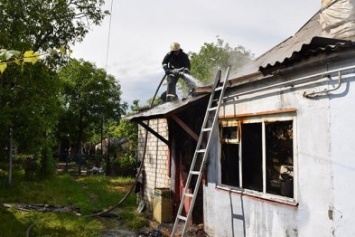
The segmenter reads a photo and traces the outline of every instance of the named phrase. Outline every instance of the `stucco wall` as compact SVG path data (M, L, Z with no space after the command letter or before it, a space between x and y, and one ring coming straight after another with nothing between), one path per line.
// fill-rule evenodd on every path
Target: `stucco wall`
M144 198L150 206L151 209L154 196L154 188L170 188L169 166L168 159L168 148L166 144L161 141L155 136L148 132L148 138L146 152L144 160ZM149 126L162 136L168 140L168 133L167 124L165 119L155 119L149 121ZM139 126L138 140L138 153L139 159L143 159L144 146L144 142L146 131L143 127Z
M349 83L346 83L330 101L330 113L331 125L329 129L332 140L329 151L331 155L332 159L331 163L332 167L333 183L333 201L329 206L329 213L332 218L334 233L335 236L355 236L355 204L353 200L355 193L355 141L354 137L355 111L355 97L354 82L355 78L353 77Z
M226 116L236 114L261 113L265 111L278 111L291 108L296 109L294 132L294 153L295 191L294 205L279 201L263 199L256 196L244 194L226 187L219 186L218 180L219 174L218 166L220 150L219 144L211 150L211 157L208 164L208 185L204 187L204 209L205 231L211 236L264 236L355 236L355 230L355 205L352 200L355 193L355 186L351 180L355 180L354 149L353 132L355 131L353 111L355 106L354 74L345 80L340 88L328 95L310 99L303 96L303 92L310 92L325 89L324 84L328 88L334 88L335 83L327 86L328 82L322 83L306 83L285 87L273 89L238 97L237 102L228 103L221 109L221 115ZM355 60L350 60L334 65L330 64L308 70L298 70L296 74L292 74L267 83L279 83L341 67L352 65ZM255 85L251 87L244 87L235 93L252 90Z

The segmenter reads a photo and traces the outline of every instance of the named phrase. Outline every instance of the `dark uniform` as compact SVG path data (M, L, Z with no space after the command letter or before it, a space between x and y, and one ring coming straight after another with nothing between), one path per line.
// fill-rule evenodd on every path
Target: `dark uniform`
M162 61L162 65L164 70L167 77L167 81L168 85L167 84L166 99L168 101L172 101L177 99L176 90L176 84L180 76L183 79L191 91L195 88L195 83L182 75L174 73L174 69L179 69L184 68L190 70L190 61L187 54L183 52L182 48L177 50L168 52Z

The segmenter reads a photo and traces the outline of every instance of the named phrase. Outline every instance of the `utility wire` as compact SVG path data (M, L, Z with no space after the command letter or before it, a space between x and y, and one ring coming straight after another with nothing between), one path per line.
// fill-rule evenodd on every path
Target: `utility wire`
M113 0L111 0L110 10L109 25L107 41L106 50L105 68L106 72L107 70L108 58L110 45L111 29L112 18L113 12Z

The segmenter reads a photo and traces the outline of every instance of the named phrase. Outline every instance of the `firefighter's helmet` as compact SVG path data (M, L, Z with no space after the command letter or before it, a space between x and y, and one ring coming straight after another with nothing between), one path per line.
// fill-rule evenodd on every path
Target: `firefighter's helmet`
M173 42L170 46L171 51L176 51L180 50L180 44L176 42Z

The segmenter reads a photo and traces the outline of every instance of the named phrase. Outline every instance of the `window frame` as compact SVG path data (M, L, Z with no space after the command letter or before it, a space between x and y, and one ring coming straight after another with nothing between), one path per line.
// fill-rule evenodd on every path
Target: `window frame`
M296 113L292 112L287 112L283 113L267 114L249 116L243 116L231 118L219 118L219 133L220 140L218 152L217 173L217 188L234 192L241 193L261 198L285 203L293 205L297 204L297 183L298 178L297 165L298 164L297 159L297 132ZM284 121L292 121L292 135L293 175L293 197L288 197L276 194L267 193L267 169L266 160L267 162L266 153L267 149L266 144L266 138L265 127L266 123L275 122L281 122ZM243 148L242 124L247 124L250 123L261 123L262 127L262 173L263 183L262 192L251 189L243 188L243 169L242 146ZM236 124L238 127L238 142L232 144L239 144L239 150L238 158L239 168L239 187L228 185L222 183L222 165L221 161L222 147L222 143L229 143L222 139L221 129L222 123L227 121L231 124Z

